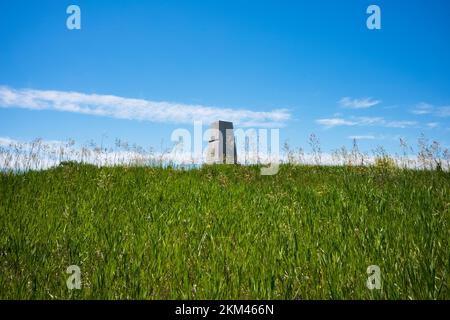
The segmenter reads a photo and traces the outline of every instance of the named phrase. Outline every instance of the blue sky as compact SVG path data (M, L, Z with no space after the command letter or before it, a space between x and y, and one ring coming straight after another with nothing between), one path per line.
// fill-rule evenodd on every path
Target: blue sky
M398 151L398 138L403 137L413 145L421 133L450 147L450 19L450 2L445 0L411 1L350 0L346 1L137 1L0 1L0 137L28 141L39 137L45 140L65 140L71 138L80 142L108 140L112 145L116 137L146 147L171 146L170 133L177 128L193 129L189 120L198 116L206 121L217 115L229 116L240 125L281 126L280 137L294 147L308 148L308 135L313 132L319 137L323 150L330 151L343 145L350 146L352 137L359 137L361 149L370 150L380 144L393 153ZM366 9L371 3L381 7L382 30L368 30ZM81 30L68 30L66 9L71 3L81 7ZM105 109L109 101L107 95L113 95L113 110Z

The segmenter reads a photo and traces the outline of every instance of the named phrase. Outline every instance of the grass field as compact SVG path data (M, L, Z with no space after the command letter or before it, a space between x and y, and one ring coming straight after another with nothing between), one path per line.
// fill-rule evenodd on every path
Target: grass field
M144 167L98 167L90 165L66 164L50 170L0 174L0 299L258 299L450 299L450 172L372 167L325 167L284 165L276 176L261 176L257 166L209 166L192 170ZM70 265L79 265L82 273L82 290L68 290L66 268ZM369 290L366 286L367 275L366 270L369 265L378 265L381 270L382 290Z

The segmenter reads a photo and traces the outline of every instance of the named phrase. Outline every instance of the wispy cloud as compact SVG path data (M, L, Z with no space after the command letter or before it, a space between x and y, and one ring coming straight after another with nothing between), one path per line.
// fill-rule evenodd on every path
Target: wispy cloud
M418 104L410 111L414 114L417 115L431 115L439 117L450 117L450 106L445 106L437 107L431 104L423 102L422 102Z
M433 112L434 108L433 106L427 103L421 103L417 105L416 106L411 112L414 114L419 115L429 114Z
M443 117L450 117L450 106L444 106L446 107L442 107L438 108L437 113L438 116Z
M386 127L395 128L403 128L412 127L417 125L419 124L415 121L410 121L405 120L401 121L388 121L384 122L384 126Z
M337 102L343 107L353 109L364 109L372 107L382 102L380 100L376 100L369 97L367 98L358 99L349 97L343 97L342 99Z
M326 127L345 126L353 126L357 124L353 121L346 120L341 118L326 118L324 119L320 119L316 120L317 123Z
M30 142L26 142L14 139L7 137L0 137L0 147L10 147L19 146L27 150L31 148L33 144L39 144L44 145L48 147L53 147L57 148L71 145L71 141L50 140L34 139L36 140Z
M352 135L347 137L349 138L347 139L356 140L372 140L376 139L376 137L372 135Z
M15 89L5 86L0 86L0 107L9 108L22 108L34 110L51 110L117 118L123 119L139 120L168 123L191 123L196 120L208 123L218 120L225 120L232 121L237 125L245 127L251 126L260 127L281 127L292 117L287 109L277 109L265 112L242 109L223 108L207 106L165 102L160 102L109 95L90 94L74 92L47 90L21 89Z
M434 128L435 128L439 127L439 123L437 122L430 122L426 124L426 126L433 129Z
M315 122L325 127L330 128L338 126L379 126L393 128L405 128L417 125L417 122L413 121L404 121L406 120L398 121L388 121L381 117L353 117L349 119L339 118L333 118L317 119Z

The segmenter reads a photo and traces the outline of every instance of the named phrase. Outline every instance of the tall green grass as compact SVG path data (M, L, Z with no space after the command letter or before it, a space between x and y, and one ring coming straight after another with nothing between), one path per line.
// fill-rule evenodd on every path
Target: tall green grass
M283 165L276 176L261 176L258 166L206 166L200 169L181 170L145 167L100 167L77 164L66 164L49 170L0 174L0 299L349 299L450 299L450 249L450 172L414 170L378 167L328 167ZM79 265L82 272L82 290L68 290L66 268L70 265ZM381 269L382 290L369 290L366 286L368 265L378 265Z

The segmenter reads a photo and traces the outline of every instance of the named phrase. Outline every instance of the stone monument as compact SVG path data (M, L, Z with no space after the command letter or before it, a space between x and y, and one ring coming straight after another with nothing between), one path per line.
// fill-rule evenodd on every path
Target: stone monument
M220 164L226 163L227 164L237 164L237 159L236 148L234 134L233 123L219 120L211 124L210 131L211 132L210 137L208 141L207 158L207 163L211 164L215 163Z

